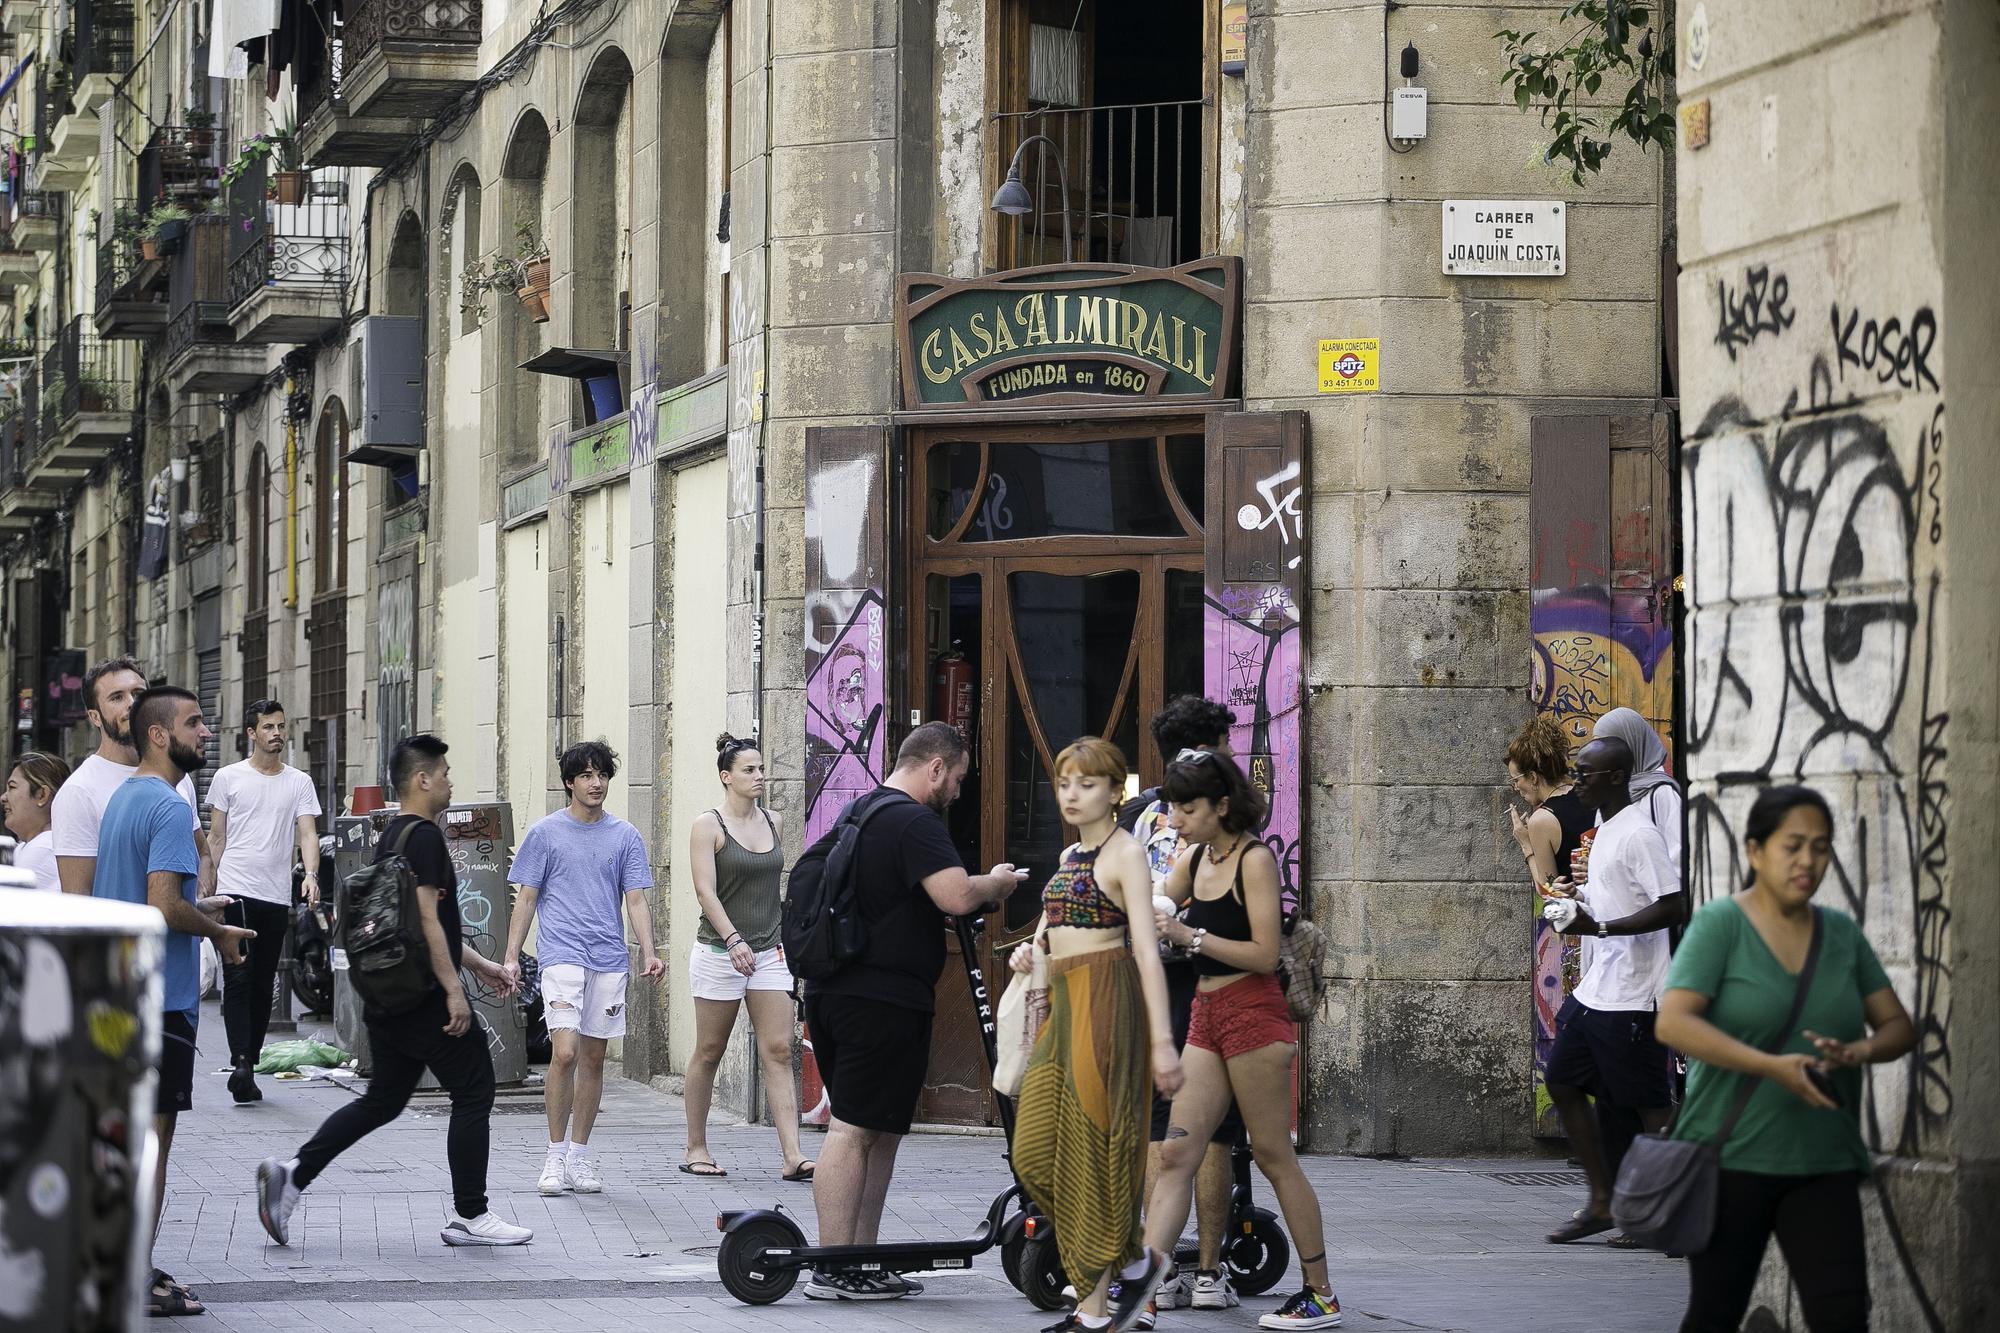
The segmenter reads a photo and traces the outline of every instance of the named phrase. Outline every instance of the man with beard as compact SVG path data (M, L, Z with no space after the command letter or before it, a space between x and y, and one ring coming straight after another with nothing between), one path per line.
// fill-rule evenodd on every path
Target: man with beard
M198 855L185 797L176 789L203 765L203 747L211 735L194 694L168 685L139 693L123 721L136 744L138 768L110 797L97 830L92 895L151 905L164 916L168 930L164 952L162 1042L154 1129L159 1146L155 1177L155 1236L164 1196L168 1160L178 1113L192 1108L193 1066L200 997L199 939L213 938L224 964L237 964L254 932L220 922L222 899L197 898ZM204 1312L200 1301L171 1277L155 1267L149 1289L149 1314L184 1315Z
M100 822L112 794L136 772L138 761L131 724L132 707L148 683L136 660L120 656L95 665L86 674L82 684L88 719L101 736L97 750L82 762L58 792L51 808L51 834L61 888L68 893L90 895L97 858ZM187 805L199 861L199 883L206 893L214 884L214 870L206 839L199 827L196 792L190 779L183 777L177 789Z
M804 1004L818 1069L830 1097L832 1120L812 1179L822 1245L874 1245L900 1142L910 1129L927 1073L936 985L945 963L945 916L994 910L1026 875L1009 864L996 865L987 875L969 876L940 814L957 798L971 759L964 738L947 722L929 722L914 728L899 749L894 769L882 786L855 803L868 817L857 842L854 884L869 933L862 953L833 976L809 983ZM810 1299L881 1300L916 1294L921 1288L898 1275L832 1271L815 1273L804 1292Z

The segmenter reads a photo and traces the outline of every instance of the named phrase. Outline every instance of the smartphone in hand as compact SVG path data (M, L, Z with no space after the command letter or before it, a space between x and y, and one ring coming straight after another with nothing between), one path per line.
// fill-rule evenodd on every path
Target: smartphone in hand
M1807 1079L1820 1093L1837 1106L1844 1106L1844 1099L1828 1074L1817 1066L1808 1065L1805 1071Z

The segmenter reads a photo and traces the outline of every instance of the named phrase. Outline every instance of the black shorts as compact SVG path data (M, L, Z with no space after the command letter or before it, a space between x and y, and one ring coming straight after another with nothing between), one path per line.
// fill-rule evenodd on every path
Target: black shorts
M1557 1033L1546 1070L1548 1083L1581 1088L1607 1105L1642 1110L1668 1108L1672 1103L1672 1061L1668 1050L1654 1037L1655 1013L1651 1011L1595 1011L1569 997L1557 1015Z
M159 1114L169 1114L191 1110L197 1028L194 1016L184 1012L170 1011L164 1014L155 1111Z
M1168 964L1163 970L1166 975L1173 1039L1177 1050L1185 1047L1190 1024L1193 1000L1200 980L1191 963ZM1211 1136L1211 1142L1236 1147L1246 1143L1246 1134L1237 1102L1232 1098L1226 1112ZM1170 1129L1172 1101L1155 1093L1152 1097L1150 1135L1151 1142L1164 1142Z
M927 1073L933 1013L858 996L807 991L803 1011L820 1077L828 1092L832 1117L865 1130L901 1135L909 1133Z

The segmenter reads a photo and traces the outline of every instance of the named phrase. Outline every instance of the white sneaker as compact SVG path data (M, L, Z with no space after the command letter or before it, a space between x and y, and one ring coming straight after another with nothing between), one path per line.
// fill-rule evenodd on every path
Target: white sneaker
M1176 1270L1171 1276L1163 1280L1155 1294L1154 1303L1160 1310L1187 1308L1190 1304L1192 1298L1186 1278L1182 1273Z
M545 1158L545 1163L538 1182L538 1192L544 1196L558 1196L571 1184L572 1178L564 1152L558 1148L549 1148Z
M1237 1307L1240 1302L1226 1274L1218 1273L1214 1274L1200 1273L1195 1278L1190 1306L1195 1309L1224 1309Z
M260 1220L267 1232L278 1245L287 1246L289 1219L302 1193L292 1182L292 1174L285 1164L274 1157L261 1163L257 1171L258 1212Z
M477 1218L469 1220L456 1216L441 1230L441 1237L446 1244L452 1246L510 1246L526 1244L532 1240L534 1234L531 1229L507 1223L489 1211Z
M602 1191L603 1185L593 1154L573 1148L567 1160L567 1167L571 1189L578 1194L594 1194Z

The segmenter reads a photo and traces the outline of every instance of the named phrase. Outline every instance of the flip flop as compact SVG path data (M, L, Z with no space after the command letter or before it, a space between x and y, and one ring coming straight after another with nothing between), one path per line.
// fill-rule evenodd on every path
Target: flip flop
M150 1317L179 1317L206 1314L206 1307L188 1289L162 1270L155 1269L149 1287L147 1312Z
M799 1183L803 1182L808 1183L813 1180L816 1163L812 1161L805 1161L795 1168L782 1174L780 1179L787 1182Z
M1546 1237L1548 1242L1554 1244L1566 1244L1615 1229L1616 1223L1612 1218L1588 1215L1584 1210L1577 1210L1569 1221Z
M727 1176L728 1172L712 1160L700 1162L684 1162L679 1165L679 1169L682 1173L705 1178L718 1178Z

